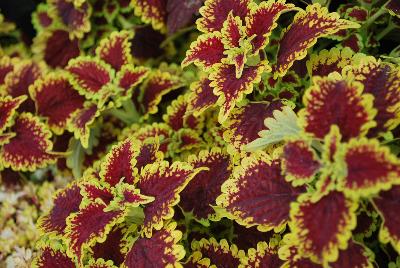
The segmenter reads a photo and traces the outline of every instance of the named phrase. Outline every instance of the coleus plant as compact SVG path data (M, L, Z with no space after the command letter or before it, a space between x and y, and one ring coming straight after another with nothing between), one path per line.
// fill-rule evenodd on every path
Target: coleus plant
M260 267L369 267L395 265L400 251L400 235L398 214L400 165L399 155L400 89L399 49L385 50L379 43L392 35L398 25L396 1L353 1L343 4L332 1L293 1L213 0L199 1L148 0L118 1L50 0L39 5L33 16L33 23L38 33L32 44L33 60L22 51L6 52L0 62L1 101L3 110L1 162L4 167L19 171L32 171L57 163L56 173L71 172L75 178L63 189L56 192L52 209L40 217L37 226L41 233L37 246L40 252L33 262L34 267ZM197 33L192 27L181 28L190 23L198 10Z

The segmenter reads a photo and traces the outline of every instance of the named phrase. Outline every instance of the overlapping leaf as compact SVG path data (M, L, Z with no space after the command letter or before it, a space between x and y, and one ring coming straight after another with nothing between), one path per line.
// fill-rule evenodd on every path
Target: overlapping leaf
M291 218L291 227L292 231L296 236L299 243L298 247L302 255L309 257L318 263L324 262L335 261L338 257L339 249L346 249L348 245L348 241L351 236L351 230L355 228L356 223L355 210L357 209L358 203L345 197L344 193L333 191L315 201L310 194L305 194L300 197L297 203L293 204L290 212Z
M199 11L202 16L201 18L197 20L197 28L201 31L206 33L209 32L219 31L221 30L226 19L231 11L234 16L238 16L243 22L245 18L250 12L251 8L251 0L206 0L204 5Z
M279 259L278 252L278 246L271 243L269 244L265 242L257 242L257 248L250 248L248 251L247 256L243 262L240 268L247 268L258 267L262 268L273 267L281 267L283 261Z
M379 235L379 239L384 243L390 242L393 246L397 252L400 252L400 233L399 224L400 220L398 210L400 199L400 186L397 185L386 191L382 191L377 197L373 198L373 203L377 209L381 216L383 220L380 230Z
M143 226L143 232L146 237L151 237L153 230L161 230L164 222L165 221L172 218L174 214L173 206L179 203L179 194L189 182L202 169L195 169L189 164L182 162L175 162L171 165L166 161L155 162L153 165L148 165L142 169L137 186L143 195L152 196L156 199L152 203L147 205L144 210L145 216Z
M8 143L3 146L0 152L0 157L2 162L5 167L10 167L14 170L27 171L33 171L39 168L41 168L53 163L57 160L58 154L52 152L51 132L47 129L46 125L40 122L38 118L29 113L22 113L15 119L15 123L10 130L16 135L10 139Z
M5 129L13 124L13 118L18 107L26 100L26 96L22 96L15 98L13 98L9 96L5 97L0 98L0 133L4 132Z
M67 121L67 127L69 131L73 132L76 139L80 139L81 143L84 148L87 148L89 144L90 128L91 124L93 124L96 118L100 115L100 111L96 104L91 104L87 102L84 104L84 108L75 111Z
M200 35L195 42L190 45L190 49L186 52L186 56L181 64L183 67L187 66L192 63L201 68L208 70L216 64L220 63L225 56L224 53L225 50L221 34L220 32L214 32L206 34Z
M287 28L279 42L279 48L277 56L277 64L275 68L275 76L284 76L293 64L294 61L303 59L307 54L307 49L311 47L316 43L318 38L327 36L333 34L342 29L355 28L360 26L356 23L341 19L337 13L329 13L327 8L323 7L319 4L313 4L307 6L306 10L300 10L296 15L291 25Z
M135 167L136 163L136 159L135 157L140 144L138 141L134 141L130 139L126 139L111 148L110 152L106 155L101 167L100 175L104 181L108 183L112 186L114 186L122 180L127 183L132 184L137 181L137 170Z
M219 148L215 148L209 151L202 151L196 156L191 156L189 159L189 163L195 168L205 167L209 169L201 171L191 180L187 186L181 193L181 198L180 205L184 211L193 213L194 216L198 219L208 219L216 213L211 206L215 206L216 199L221 193L221 185L231 176L233 165L229 155L223 152Z
M231 147L231 151L243 151L245 145L258 138L258 133L265 129L264 123L264 119L268 118L273 116L273 111L282 109L283 105L280 101L275 101L270 103L263 102L253 103L249 103L239 108L233 110L229 118L223 125L226 130L224 133L224 137L225 141L229 143Z
M210 85L211 81L207 78L204 78L197 82L193 82L190 87L191 92L189 93L188 102L188 111L195 116L199 115L209 108L213 107L217 103L218 97L213 93L213 89Z
M87 99L100 100L104 101L104 98L108 97L112 88L111 83L114 77L114 71L111 66L104 62L95 58L81 56L70 60L66 69L71 75L70 78L70 83L78 90L80 94L84 95Z
M166 226L159 230L154 232L150 238L142 237L138 238L134 243L131 249L126 254L122 267L130 268L134 268L138 267L142 268L154 266L155 267L181 267L179 261L184 257L185 253L183 246L178 244L182 237L182 233L176 229L177 224L174 222L169 222Z
M151 72L148 77L143 84L140 89L140 95L137 101L138 102L143 113L145 117L158 111L158 104L161 102L162 96L175 89L179 88L182 85L178 77L167 72L164 72L160 70L156 70Z
M60 134L63 132L66 127L67 121L71 114L78 109L83 108L83 104L85 100L72 86L69 82L66 73L61 72L57 73L52 73L47 75L42 79L37 79L29 90L32 98L35 102L36 108L38 115L45 117L49 126L55 133Z
M350 138L363 136L367 133L368 129L375 125L373 118L377 112L372 107L373 97L368 94L363 94L363 87L356 82L351 82L342 78L338 75L333 75L324 78L314 77L313 84L305 93L303 99L305 107L300 113L301 120L305 131L320 139L324 138L328 133L332 125L337 125L342 135L344 141L348 141Z
M338 174L339 179L338 188L355 197L361 196L366 197L379 192L379 191L388 189L391 185L397 181L400 173L400 162L386 147L380 146L377 140L368 140L364 138L359 140L353 139L343 147L341 152L337 156L337 160L344 164L346 170L345 174Z
M37 57L43 60L50 66L54 68L59 67L65 67L68 63L69 60L74 58L80 55L79 39L75 38L70 40L68 31L60 29L53 29L41 32L35 37L33 46L32 51L36 53Z
M204 118L201 116L196 117L191 114L188 110L188 95L180 95L177 99L173 101L169 107L167 107L167 112L163 116L164 121L175 131L185 127L196 130L201 130L203 126L203 122Z
M69 34L71 38L75 37L82 38L84 33L89 32L91 27L90 22L90 17L91 11L89 3L85 2L81 5L79 7L75 5L70 1L66 0L50 0L50 15L53 15L53 19L60 22L65 25L68 30Z
M315 152L307 141L303 140L293 140L286 143L283 149L282 162L283 166L282 168L285 173L286 179L287 181L291 181L294 186L302 185L307 182L311 182L321 166L321 164Z
M219 96L217 103L221 106L219 114L218 121L221 123L225 121L238 101L242 100L243 96L253 91L253 84L260 82L262 72L268 70L269 67L266 62L260 62L258 65L254 66L245 67L240 78L236 78L236 69L234 65L221 64L217 64L214 72L210 74L211 85L214 89L213 91L215 95Z
M75 262L66 255L65 250L60 249L58 250L54 249L50 247L43 247L45 248L41 249L39 254L35 259L31 267L40 268L60 267L65 268L74 268L76 267Z
M229 245L228 240L223 239L219 242L214 238L212 237L208 240L203 238L198 241L193 241L191 246L193 251L201 253L202 258L208 258L211 264L217 267L224 267L231 268L238 267L242 258L244 258L245 254L243 250L239 250L235 244Z
M251 40L252 48L252 53L255 53L264 48L268 44L270 35L271 35L273 30L277 27L277 21L280 15L285 12L295 9L293 4L286 4L284 0L270 0L266 2L261 2L258 6L251 9L250 14L246 18L246 33L248 37L255 37Z
M399 106L400 98L400 81L399 68L391 64L382 62L372 57L368 57L363 59L358 67L354 68L346 68L347 75L362 83L364 87L364 92L373 95L374 98L373 103L373 107L378 111L374 119L377 124L374 128L370 129L368 133L369 136L375 136L378 134L391 130L400 124L400 110Z
M105 62L112 66L113 70L119 71L122 67L122 66L127 64L131 62L132 58L130 44L129 40L133 38L133 32L124 30L117 32L113 32L106 38L102 39L96 49L96 55Z
M248 227L255 226L261 231L268 231L272 229L280 230L284 228L289 218L289 211L291 202L295 201L298 195L304 191L304 187L293 187L290 183L286 181L282 173L280 160L272 160L264 153L259 152L243 159L240 166L235 168L233 173L233 177L224 183L221 188L222 194L217 200L217 204L223 207L227 212L227 216L235 220L240 224Z
M47 233L54 233L58 235L64 235L66 226L66 220L69 215L78 211L82 200L82 196L80 192L80 186L76 183L72 183L65 188L59 191L55 195L54 200L54 204L51 210L47 214L42 216L38 221L38 225L41 230Z
M134 8L135 11L135 15L141 17L143 22L151 24L154 29L164 31L164 33L166 29L167 11L167 0L133 0L131 4Z

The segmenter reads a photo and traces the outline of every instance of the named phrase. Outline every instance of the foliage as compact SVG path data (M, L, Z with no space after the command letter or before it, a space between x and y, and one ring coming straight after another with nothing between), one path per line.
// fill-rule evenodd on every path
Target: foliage
M400 6L397 1L363 0L341 1L229 0L48 0L40 3L32 14L32 24L37 32L31 44L24 37L24 32L0 14L0 162L3 190L13 203L0 196L2 223L0 241L12 233L20 239L7 239L0 243L1 258L35 267L307 267L394 267L399 263L400 245L399 211L400 197L400 48L398 44ZM43 198L32 207L24 198L15 210L16 202L30 187L38 189L26 196ZM68 181L67 185L56 191L54 177ZM22 188L9 187L9 182L21 177ZM54 201L44 209L39 202L46 202L51 191Z

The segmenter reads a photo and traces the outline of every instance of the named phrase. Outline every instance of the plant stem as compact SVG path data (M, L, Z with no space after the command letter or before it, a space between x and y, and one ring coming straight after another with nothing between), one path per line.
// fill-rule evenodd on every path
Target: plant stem
M363 28L367 28L371 24L383 14L387 12L386 7L386 6L390 1L390 0L385 3L385 4L381 6L379 10L373 15L364 23Z
M384 29L376 36L376 40L378 41L382 39L384 37L394 29L396 28L394 24L393 23L389 23L387 27Z

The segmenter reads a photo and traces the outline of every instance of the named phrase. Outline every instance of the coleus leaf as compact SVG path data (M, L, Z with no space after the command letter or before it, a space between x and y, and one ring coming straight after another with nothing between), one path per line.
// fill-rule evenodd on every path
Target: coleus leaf
M378 140L369 140L365 138L360 139L352 139L342 147L340 152L336 156L336 160L345 166L346 173L342 174L337 174L338 180L338 188L347 194L354 197L368 197L382 190L386 190L390 188L392 184L396 183L400 174L400 161L390 152L389 148L380 146Z
M167 24L168 32L170 35L174 33L182 28L191 22L195 15L203 4L204 0L167 0L167 14L168 12L167 20Z
M35 38L32 48L32 51L37 54L39 58L43 59L49 66L53 68L60 67L64 67L68 64L69 60L74 58L80 55L79 39L70 39L68 31L60 29L48 30L40 32Z
M87 265L84 266L84 268L117 268L117 266L115 266L111 260L106 261L103 259L99 259L93 260L95 259L90 259Z
M199 81L193 82L190 86L190 91L188 99L188 106L187 110L195 116L202 114L207 109L212 107L217 103L218 97L213 93L213 89L210 85L211 81L207 78L203 78Z
M3 146L0 152L0 156L4 166L6 167L10 167L14 170L19 171L32 171L46 166L55 162L59 156L59 154L52 152L51 132L47 129L46 125L40 122L38 118L29 113L21 113L16 119L11 131L16 134L15 136L10 139L8 143Z
M296 245L292 244L294 242L289 242L289 244L284 244L278 251L280 259L286 261L282 264L281 268L303 268L305 267L310 268L322 268L323 266L312 261L308 258L301 255ZM285 235L284 240L289 237L293 238L293 234Z
M292 231L298 239L298 247L303 256L309 257L314 261L318 263L324 263L337 260L340 249L346 249L348 245L348 241L351 236L351 230L355 228L356 224L356 217L355 212L358 206L358 202L347 198L342 192L332 191L321 197L314 198L312 194L304 194L300 196L297 202L292 204L290 213L291 219L290 226Z
M41 62L38 63L31 60L22 60L16 64L13 71L7 74L5 78L5 88L9 95L15 98L24 95L29 95L29 87L39 78L44 74L46 70L46 66ZM31 99L27 99L19 108L20 111L30 112L34 113L34 104Z
M178 98L172 101L171 105L167 107L167 112L163 115L163 119L174 131L178 131L178 130L186 127L195 130L200 130L203 128L203 124L204 118L201 116L196 117L192 115L192 114L188 112L188 94L178 96Z
M373 97L369 94L363 94L363 86L355 82L343 79L339 74L332 73L329 77L319 78L321 77L314 77L313 82L313 86L306 90L303 99L305 108L298 113L305 131L320 139L324 138L329 133L331 125L337 125L343 138L343 141L347 141L353 137L359 137L365 135L372 126L376 125L372 118L376 115L376 110L372 108Z
M162 32L166 32L167 10L167 0L133 0L131 4L133 6L136 16L140 17L142 21L146 23L151 24L154 29Z
M114 71L110 65L102 61L95 58L85 56L81 56L70 60L66 69L70 74L70 82L78 92L86 97L87 99L100 100L104 101L104 98L107 97L112 89L111 83L114 77Z
M211 206L216 206L216 199L221 193L221 185L232 175L233 164L230 156L218 148L214 148L209 151L202 151L197 155L189 156L188 162L195 168L206 167L208 170L203 170L196 174L193 179L189 182L187 186L181 193L181 200L179 204L185 212L192 212L194 216L197 220L208 219L215 216L215 212Z
M126 139L113 146L102 162L100 172L100 176L105 182L109 183L112 187L119 183L122 179L125 183L134 184L137 180L137 176L136 159L137 151L140 144L139 142L130 139Z
M258 83L261 79L261 72L270 70L266 62L264 61L254 66L245 67L240 78L236 78L236 69L234 65L221 64L217 64L214 72L210 74L209 79L213 82L209 85L214 88L213 91L215 95L219 96L217 103L221 107L219 112L218 121L222 123L226 120L237 102L241 101L244 95L251 93L253 90L253 84Z
M369 11L365 7L361 6L350 6L343 12L345 12L344 17L352 21L359 22L363 22L367 20Z
M247 227L256 226L259 231L268 231L272 229L278 231L283 229L289 219L290 204L305 190L303 187L293 187L290 183L286 181L282 173L280 160L271 160L266 153L261 152L254 153L249 157L244 158L239 166L234 169L233 176L223 184L221 188L222 194L217 199L217 204L226 210L223 215Z
M399 205L400 201L400 186L396 185L390 189L385 191L380 192L378 196L374 197L372 200L374 205L381 216L383 220L379 233L379 239L382 243L386 243L390 242L391 244L398 253L400 252L400 233L399 224L400 220L398 210Z
M0 85L4 84L4 82L6 75L14 70L15 65L17 62L16 60L5 55L2 55L0 59Z
M185 268L215 268L215 265L211 265L210 267L210 259L206 258L202 258L202 256L201 252L197 251L195 251L190 255L186 261L183 266Z
M109 204L104 203L101 198L97 198L92 202L85 202L81 203L79 211L70 215L67 219L67 225L65 235L69 249L68 254L71 256L77 256L79 261L82 261L83 252L87 249L91 247L97 242L101 242L105 241L107 236L111 231L113 227L123 221L125 216L129 210L125 207L138 207L138 206L152 201L154 199L139 194L138 189L135 189L133 185L121 184L114 193L114 200Z
M4 133L0 134L0 145L3 145L9 143L10 139L14 137L15 137L16 134L11 132L9 133Z
M273 243L262 242L258 242L256 248L250 248L248 251L247 256L242 262L240 268L246 268L257 267L261 268L276 267L281 267L283 261L279 259L278 252L278 246Z
M71 114L78 109L82 108L85 98L76 91L69 82L67 74L63 72L57 72L55 73L50 73L41 79L36 80L34 84L29 88L30 96L35 102L37 114L46 118L49 126L55 134L62 134L66 127L67 121Z
M257 7L253 7L247 17L245 18L246 22L246 34L249 38L254 37L251 39L252 49L252 53L254 54L265 47L268 44L270 35L271 35L273 30L277 27L277 20L282 13L295 9L293 4L286 4L284 0L270 0L266 2L261 2Z
M89 203L84 207L80 209L77 213L71 214L67 219L67 226L65 236L67 240L68 250L68 256L77 256L80 262L83 255L83 251L90 247L94 244L99 241L105 240L112 227L117 224L122 220L125 213L123 210L105 211L107 205L99 201Z
M110 65L113 69L117 71L121 70L122 66L127 64L132 61L131 49L131 45L129 40L133 38L133 32L124 30L122 31L115 31L110 34L107 38L103 38L100 42L96 49L96 55L102 60Z
M224 139L228 144L228 150L230 153L235 152L243 152L246 145L252 141L258 138L258 133L264 129L264 119L272 117L275 110L279 110L283 108L283 104L279 101L275 101L270 103L265 102L249 103L233 110L227 121L225 121L223 125L226 130L224 133Z
M273 116L264 119L264 124L267 130L263 130L258 133L260 137L245 146L245 151L255 151L271 144L283 141L285 139L298 136L301 130L298 124L298 120L297 116L291 108L287 106L283 106L282 110L273 110Z
M37 255L32 264L32 267L39 268L49 268L53 267L68 268L75 268L76 266L74 261L67 256L64 249L54 249L48 246L46 246L39 251L41 252Z
M68 30L71 39L75 37L82 38L85 33L89 32L91 27L90 23L90 19L91 11L89 3L85 2L78 7L74 5L71 1L65 0L50 0L50 15L53 15L53 19L60 22L65 25Z
M157 105L161 102L162 96L177 88L181 87L181 83L180 79L176 76L164 71L158 69L151 72L140 88L140 95L138 101L145 117L149 116L148 115L157 113L158 109Z
M188 128L183 128L173 133L171 138L171 142L168 146L168 155L173 157L175 154L180 153L186 151L191 151L193 154L195 150L200 148L203 144L203 141L198 131Z
M77 183L71 183L65 188L60 190L56 193L54 197L53 206L50 211L46 214L40 217L37 224L42 231L46 233L53 233L61 236L65 234L66 223L67 217L73 213L78 212L82 200L82 196L80 192L81 189Z
M179 203L180 198L179 194L196 174L202 170L202 168L193 169L193 167L187 163L175 161L171 166L167 161L160 161L147 166L142 169L137 186L143 195L152 196L156 199L144 208L144 212L145 216L142 228L142 233L147 237L152 237L153 229L160 231L165 221L171 219L174 214L173 206Z
M138 169L139 173L146 165L151 164L157 161L160 161L164 159L164 155L162 151L160 151L160 146L159 139L157 138L149 138L147 139L141 143L139 149L137 149L138 152L135 157L136 159L136 165L134 166Z
M363 57L359 54L355 54L350 48L339 48L335 47L327 51L326 49L322 50L317 54L311 54L309 59L306 64L308 72L310 77L315 76L328 76L330 73L335 72L342 73L342 70L347 66L357 62L357 59Z
M348 247L344 250L340 250L338 258L335 262L329 264L329 266L333 268L348 267L356 267L354 268L361 267L370 268L374 267L373 262L373 253L367 248L363 245L352 240L348 241Z
M106 260L110 263L111 262L116 266L120 266L124 259L123 246L125 237L126 233L126 228L124 223L119 225L115 226L107 236L106 240L100 243L96 243L91 249L92 253L91 256L93 260L95 259L98 265L100 260Z
M220 32L213 32L211 33L203 34L198 37L197 40L190 44L190 48L187 50L185 59L182 61L181 66L185 67L193 63L197 66L206 70L207 71L211 69L214 65L220 63L225 56L224 53L225 50L223 40Z
M211 264L217 267L224 267L231 268L238 267L241 259L245 257L245 253L243 250L239 250L235 244L230 245L226 239L222 239L219 243L215 238L211 237L212 238L208 239L203 238L199 241L193 241L191 245L193 252L200 252L203 259L204 258L208 258Z
M150 138L154 138L158 140L159 146L159 150L164 153L168 152L167 151L168 145L173 132L170 126L164 123L154 123L150 125L144 125L140 127L137 125L130 129L126 129L123 133L122 138L126 137L130 137L144 142Z
M310 182L316 177L314 177L319 170L321 166L321 164L315 152L311 147L309 142L299 139L301 140L293 140L289 141L284 145L282 157L282 168L284 172L286 180L291 182L295 186L301 185L308 182Z
M373 107L378 111L374 119L378 125L368 131L368 136L375 136L393 129L400 124L400 109L396 108L400 100L400 89L399 91L400 79L399 68L389 63L384 63L372 57L365 57L361 60L361 64L357 67L350 68L350 66L344 71L346 76L352 77L364 85L364 92L373 95Z
M80 140L83 147L88 149L89 144L90 130L90 126L94 123L96 118L100 115L100 111L96 104L91 104L90 102L86 102L83 108L75 111L67 121L67 127L69 131L74 133L75 138Z
M148 75L150 71L148 68L144 67L135 67L131 65L126 65L122 67L122 69L117 73L116 78L116 85L118 86L120 91L118 95L120 95L118 99L118 100L122 100L126 98L131 98L133 89L143 81Z
M24 94L22 96L14 98L10 96L2 97L0 99L0 133L3 133L6 128L11 126L13 123L13 119L17 109L27 98Z
M277 63L275 67L275 77L284 76L296 60L300 60L306 57L308 48L312 47L316 43L318 38L327 36L333 34L342 29L354 28L358 28L360 24L341 19L337 13L329 13L327 8L323 7L319 4L313 4L307 6L306 10L300 10L296 15L291 25L285 30L279 43L279 48L277 56Z
M250 0L206 0L204 6L200 8L199 13L203 16L196 21L198 30L205 33L217 31L221 30L226 19L231 11L235 17L237 16L244 21L245 17L249 14L252 4Z
M185 252L183 246L178 244L182 237L182 233L176 229L177 224L174 222L168 222L162 229L155 231L151 237L141 237L136 240L131 248L126 255L122 267L129 268L164 267L181 267L179 261L184 258Z
M41 4L37 5L36 9L32 14L32 23L34 27L37 32L40 32L48 28L54 21L52 17L50 16L49 11L49 7L47 3L39 3Z
M226 19L223 24L223 26L221 30L222 38L222 42L224 45L225 49L235 48L240 47L242 39L245 37L245 29L242 24L243 24L241 18L237 16L236 17L234 16L232 11L231 11Z
M81 206L87 204L91 202L96 202L96 200L101 200L104 204L109 205L112 200L114 199L115 195L114 191L114 187L105 182L99 180L95 177L88 175L84 175L85 181L80 183L81 194L83 197L83 201L81 202Z

